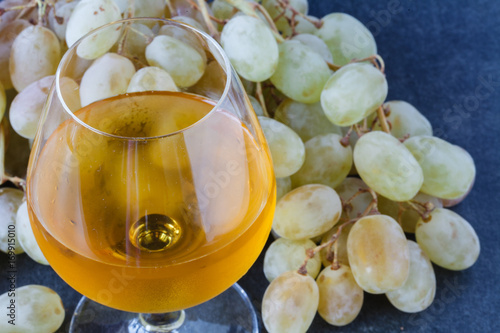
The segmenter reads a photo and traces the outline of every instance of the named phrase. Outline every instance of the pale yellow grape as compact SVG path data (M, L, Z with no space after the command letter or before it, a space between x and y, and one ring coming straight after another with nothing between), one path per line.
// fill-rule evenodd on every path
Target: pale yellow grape
M436 291L436 279L431 262L426 254L422 250L418 244L412 241L408 241L408 245L410 256L410 268L409 275L403 286L393 291L386 292L386 295L389 300L398 310L409 313L421 312L431 305L434 299Z
M23 253L23 249L18 242L18 227L16 227L16 217L17 211L22 202L24 196L24 192L20 190L11 188L0 188L0 251L7 253L11 251L17 254ZM0 140L4 140L1 137Z
M299 136L291 129L287 126L271 118L261 116L258 118L270 149L274 168L275 176L279 178L283 177L287 177L297 172L304 162L305 156L305 148L303 143Z
M468 268L476 262L480 252L480 245L478 237L471 225L466 220L456 213L446 208L437 208L432 212L430 221L426 222L420 220L417 224L415 233L417 242L433 263L450 270L463 270Z
M343 210L342 217L349 219L353 219L359 217L366 209L371 203L373 199L372 195L368 192L357 194L358 191L368 189L368 186L361 179L354 177L348 177L343 180L341 184L335 187L336 191L342 200L343 204ZM356 196L347 205L346 202L351 199L355 194Z
M16 38L12 46L9 62L9 70L14 88L19 92L32 83L46 76L55 74L57 67L61 57L61 53L59 41L54 33L47 28L38 25L36 26L31 26L23 30Z
M203 75L197 83L189 88L189 92L200 95L205 96L214 100L218 100L222 97L226 84L226 75L220 64L214 60L208 63Z
M380 194L378 197L378 209L382 214L389 215L398 221L399 209L400 204L403 209L401 216L401 222L403 230L408 233L415 233L415 228L417 223L421 217L416 210L412 208L408 203L404 202L399 203L386 198ZM443 208L443 203L441 199L419 192L415 197L411 199L412 202L416 202L422 204L432 204L433 207L438 208Z
M279 54L277 42L270 29L261 20L248 16L242 15L231 18L224 26L221 35L221 44L238 74L248 80L255 82L260 82L269 79L276 69L278 64L278 56Z
M128 7L129 0L113 0L118 7L119 7L120 13L125 13L127 11ZM134 4L135 6L135 3Z
M324 60L330 63L333 63L333 59L328 47L323 40L313 34L303 33L294 36L291 40L296 40L311 48L312 50L316 52L322 56Z
M417 136L404 141L405 145L415 157L423 170L424 179L421 191L427 194L444 199L454 199L459 198L469 191L475 178L476 171L474 162L469 153L460 147L433 136Z
M408 277L410 264L408 244L403 231L399 224L391 217L384 215L369 215L358 220L351 229L348 237L347 246L348 257L350 266L355 279L359 286L369 293L376 294L380 294L400 288L404 283Z
M206 32L204 28L199 22L194 19L190 17L184 16L177 16L170 18L173 20L187 24L198 30Z
M341 128L331 123L325 115L319 102L318 103L308 104L297 102L291 99L285 99L278 107L275 112L274 118L293 129L301 138L305 142L318 135L332 133L342 135Z
M77 1L73 1L68 3L64 1L57 1L53 10L48 11L48 23L50 28L56 35L61 41L65 41L67 25L70 17L73 11L79 2Z
M293 270L297 270L304 264L306 257L306 250L316 247L316 244L312 241L308 239L300 240L291 240L283 238L279 238L270 245L265 254L263 266L264 273L268 281L271 282L281 274ZM318 255L308 260L306 268L307 274L313 278L316 278L321 268L321 261Z
M9 89L13 87L10 75L9 69L9 64L10 54L13 42L21 31L30 26L30 24L27 20L21 19L16 19L4 25L0 30L0 68L3 70L0 70L0 81L3 85L5 89ZM0 21L3 22L4 15Z
M360 121L375 111L382 104L386 97L388 92L388 86L387 81L383 73L372 65L364 63L354 63L342 67L333 74L326 83L321 94L321 104L328 119L333 123L339 126L350 126Z
M337 259L339 264L345 265L349 265L349 262L347 252L347 241L349 233L352 227L352 224L348 224L343 227L339 237L336 242L337 242ZM320 257L322 264L326 267L330 266L333 261L333 256L334 248L332 245L332 256L328 258L328 248L323 248L320 252ZM331 238L338 230L339 226L337 225L324 234L321 239L321 244L328 242Z
M14 131L24 138L33 139L35 136L38 124L50 87L51 87L55 77L54 75L50 75L32 83L23 89L14 99L11 104L9 114L9 120Z
M326 63L320 55L307 46L298 41L289 40L279 44L279 61L276 70L269 80L284 94L288 97L296 101L304 103L314 103L320 100L321 93L324 86L330 76L330 71Z
M18 208L16 216L16 232L18 233L18 237L19 243L25 253L27 253L29 257L40 264L49 265L48 261L47 261L39 247L35 238L30 222L28 210L26 201L24 201Z
M205 63L207 61L207 57L205 51L198 38L195 34L183 28L177 26L171 25L165 25L160 28L158 35L164 35L172 37L183 42L187 44L193 48L199 53Z
M305 333L311 325L317 311L319 302L319 292L318 287L314 279L308 275L302 275L293 270L282 274L272 281L265 292L262 303L262 317L264 325L269 333Z
M0 296L0 305L7 315L0 322L0 331L12 333L49 333L56 332L63 322L65 315L65 310L60 297L56 292L47 287L39 285L26 285L15 289L15 298L7 292ZM12 312L8 309L12 299L15 299L15 322L15 326L8 323L12 317L7 316Z
M93 102L121 94L126 92L130 81L135 73L135 68L132 62L125 57L114 53L107 53L94 61L92 65L86 70L81 81L80 87L81 105L85 106Z
M330 324L336 326L343 326L352 322L358 315L363 305L364 293L361 287L358 286L349 267L343 264L339 269L334 270L329 267L324 268L321 272L316 281L319 289L319 301L318 312L322 318Z
M155 37L151 43L146 48L146 57L149 65L159 67L167 71L172 77L176 85L180 88L188 87L194 85L202 76L206 67L206 62L197 50L196 50L188 44L177 39L166 35L160 35Z
M123 32L126 33L126 42L122 44L123 52L130 57L132 57L145 64L147 63L145 52L147 46L150 42L156 35L149 27L143 24L137 23L132 23L131 25L127 25L124 29L127 29Z
M339 185L347 176L352 166L352 150L350 146L345 147L341 145L340 141L342 137L337 134L323 134L315 137L309 140L305 143L305 161L301 168L296 173L291 176L293 187L296 187L307 184L315 183L327 185L333 188Z
M384 132L374 131L363 135L357 142L353 153L354 161L358 174L368 186L378 193L394 201L407 201L414 197L420 189L424 180L422 169L417 161L412 154L399 140Z
M317 36L324 40L331 52L336 65L342 66L348 63L353 59L360 59L365 58L371 55L377 54L377 48L375 40L370 31L359 21L355 18L345 13L331 13L322 18L322 25L316 33Z
M284 177L280 178L276 178L276 202L280 199L286 194L292 190L292 183L290 177Z
M459 197L455 199L442 199L443 207L447 208L452 207L458 204L464 200L468 195L474 184L474 179L473 182L470 184L469 189L466 193Z
M130 80L127 90L127 92L157 91L179 91L169 73L160 68L150 66L152 67L144 67L139 70L134 74Z
M72 46L76 41L91 31L97 28L117 20L121 19L121 15L119 7L111 0L81 0L74 9L67 23L65 39L68 46ZM117 28L117 26L114 26L101 30L91 38L85 40L78 46L77 51L78 56L87 59L95 59L103 55L111 49L118 39L122 30Z
M297 188L288 193L279 200L277 204L273 224L273 230L279 235L285 238L294 240L309 239L319 236L333 227L338 221L340 217L342 209L340 198L334 190L328 186L317 184L309 184Z
M259 101L254 97L249 95L250 96L248 96L251 103L252 107L254 110L256 115L259 116L264 116L263 108L262 107Z
M384 108L389 108L390 114L385 118L391 123L391 134L395 137L401 139L406 137L410 137L424 135L433 135L432 127L429 121L413 106L407 102L403 101L389 101L384 104ZM378 121L373 129L377 130L381 130L380 124Z

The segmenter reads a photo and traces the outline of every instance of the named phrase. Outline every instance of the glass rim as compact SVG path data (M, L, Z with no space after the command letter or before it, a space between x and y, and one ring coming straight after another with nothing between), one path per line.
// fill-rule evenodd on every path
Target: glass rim
M219 43L206 33L182 22L170 19L162 18L137 17L133 18L128 18L114 21L99 27L92 30L76 41L65 53L59 63L55 76L55 88L57 96L65 112L76 122L80 125L97 134L115 139L133 141L143 141L169 137L177 135L195 127L213 114L223 104L227 97L232 82L232 74L231 76L232 67L229 59ZM88 124L77 116L71 111L62 95L60 84L62 66L70 61L69 57L76 53L76 48L87 38L98 32L107 28L113 25L130 23L135 21L164 22L182 27L193 32L203 37L207 43L211 44L219 53L223 60L225 68L226 80L225 86L222 94L208 113L194 123L179 130L162 135L147 137L132 137L116 135L102 131ZM116 95L111 97L120 96Z

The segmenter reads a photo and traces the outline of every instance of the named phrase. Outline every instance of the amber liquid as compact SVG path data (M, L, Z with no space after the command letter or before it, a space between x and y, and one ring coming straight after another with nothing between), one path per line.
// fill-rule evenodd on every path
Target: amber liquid
M93 103L75 114L88 125L113 136L98 134L72 120L62 123L44 143L37 159L30 161L34 171L28 181L30 215L38 243L54 270L70 285L84 295L102 304L126 311L156 313L184 309L201 303L221 293L246 273L261 252L271 227L275 201L275 185L267 148L259 148L252 134L238 119L228 112L217 110L205 117L214 106L211 101L184 93L136 93Z

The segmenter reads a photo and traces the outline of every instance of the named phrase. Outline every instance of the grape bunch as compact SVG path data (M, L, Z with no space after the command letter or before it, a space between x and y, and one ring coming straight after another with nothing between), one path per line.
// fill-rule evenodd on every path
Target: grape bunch
M317 312L330 325L341 326L351 323L361 310L364 293L384 294L397 309L411 313L424 310L432 303L437 288L433 264L452 270L468 269L477 260L480 250L479 240L470 223L448 208L464 200L472 187L476 173L474 162L465 150L433 135L432 125L415 107L404 101L387 101L388 87L383 59L378 55L376 41L368 29L357 19L345 13L332 13L320 18L308 15L308 0L141 0L54 0L50 1L5 0L0 3L0 177L2 182L20 189L0 188L0 209L7 218L0 221L0 251L20 253L24 251L37 262L48 264L37 245L29 225L24 193L26 166L5 158L6 151L14 149L28 153L58 64L64 52L81 37L92 30L122 18L135 17L153 17L170 18L192 26L210 35L220 43L236 71L249 97L247 105L253 108L263 130L272 156L277 186L277 201L273 229L276 239L267 250L264 261L264 272L270 283L262 303L262 317L268 332L306 332ZM104 29L94 38L79 45L76 52L82 60L72 71L81 75L79 82L63 77L62 92L70 109L75 110L100 99L129 92L157 90L202 92L224 90L223 83L210 81L205 73L220 70L208 57L198 41L182 29L171 26L158 27L132 23L127 36L127 45L117 50L112 48L122 34L118 29ZM17 225L19 247L9 249L6 232L8 225Z

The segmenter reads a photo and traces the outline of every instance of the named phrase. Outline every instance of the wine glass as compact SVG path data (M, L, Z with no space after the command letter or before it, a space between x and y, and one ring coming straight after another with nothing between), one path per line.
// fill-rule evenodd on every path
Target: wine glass
M237 76L220 46L208 35L182 23L168 20L138 18L118 21L94 30L70 47L60 64L39 125L28 168L27 192L31 222L38 243L48 261L59 276L85 297L79 303L70 327L71 332L257 332L255 313L243 290L234 283L245 274L261 252L271 228L275 202L275 184L270 154L256 116Z

